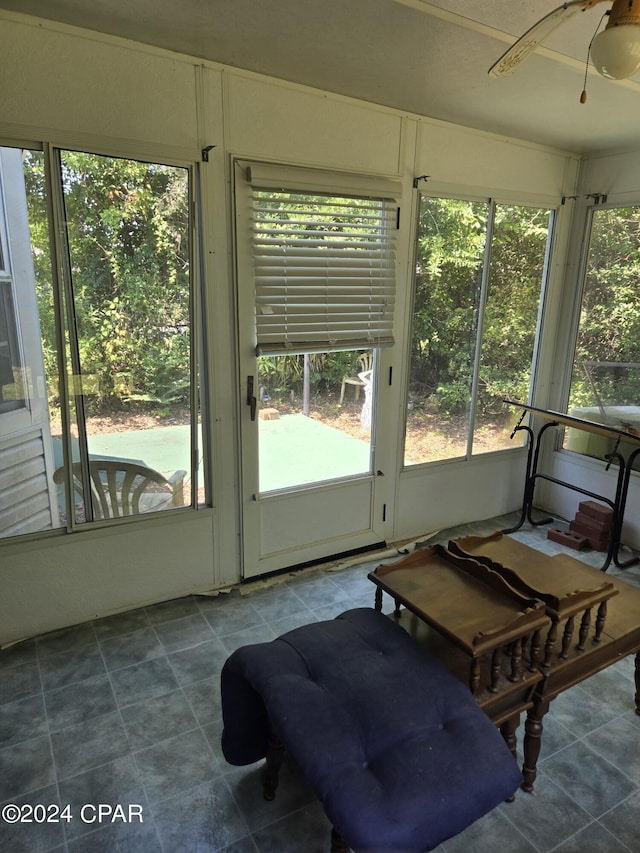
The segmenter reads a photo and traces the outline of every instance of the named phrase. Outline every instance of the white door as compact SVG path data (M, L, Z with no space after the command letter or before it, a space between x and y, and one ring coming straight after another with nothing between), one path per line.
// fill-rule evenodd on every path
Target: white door
M242 461L244 577L250 577L382 543L385 538L387 496L377 448L376 416L383 369L391 351L395 278L395 236L398 209L388 197L365 196L338 186L318 187L305 172L236 165L239 376Z

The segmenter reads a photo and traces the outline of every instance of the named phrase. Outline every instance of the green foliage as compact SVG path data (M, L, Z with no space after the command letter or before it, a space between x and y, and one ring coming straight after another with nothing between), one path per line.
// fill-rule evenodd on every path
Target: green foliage
M304 369L304 354L292 354L288 355L262 356L258 359L258 374L259 384L272 399L289 399L293 396L301 397L303 393ZM359 351L340 351L334 352L309 354L309 378L311 390L315 393L326 391L339 391L344 375L355 375L360 368L358 361Z
M62 175L73 297L73 306L82 373L93 377L99 396L91 398L93 408L118 406L133 400L188 404L191 350L188 207L188 179L186 170L76 152L62 153ZM56 349L43 168L40 154L25 154L25 175L45 360L48 377L55 374Z
M416 269L411 366L411 393L414 398L430 399L445 415L467 410L471 394L476 343L479 328L481 287L486 248L487 203L424 197L421 204ZM482 317L482 341L478 403L480 413L492 414L500 409L500 399L506 396L527 399L549 224L549 210L496 205L487 295Z
M271 398L281 398L288 394L295 393L302 383L304 371L304 361L302 355L296 354L294 355L272 356L263 356L258 359L258 374L259 384Z
M451 412L464 409L469 402L481 271L485 244L486 204L453 200L422 198L420 213L415 285L411 369L411 391L414 396L426 398L433 397L442 411Z
M640 337L640 292L638 288L640 277L640 207L599 209L594 215L576 348L569 406L593 406L597 404L596 392L604 404L638 405L640 398L640 369L621 367L589 367L584 362L637 363Z
M518 400L526 400L528 396L544 269L545 254L549 230L549 210L497 205L494 226L488 294L484 317L479 394L478 405L480 412L494 413L500 410L500 400L505 397Z

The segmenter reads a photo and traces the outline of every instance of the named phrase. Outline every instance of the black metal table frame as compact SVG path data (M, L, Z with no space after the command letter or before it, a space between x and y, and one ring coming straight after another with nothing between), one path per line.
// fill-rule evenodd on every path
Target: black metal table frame
M534 492L537 480L544 480L605 503L611 508L613 513L612 526L608 550L601 570L606 571L612 560L618 568L625 568L638 562L639 558L635 557L622 561L619 557L619 552L623 521L632 467L636 457L640 452L640 446L631 451L626 460L618 450L619 443L626 437L620 430L602 428L617 439L616 449L604 457L607 462L607 470L614 461L618 463L618 474L615 495L613 499L540 472L538 468L542 440L549 429L561 426L567 426L569 421L578 429L582 428L579 420L563 414L561 420L552 419L555 413L505 399L505 403L523 408L522 414L511 435L511 439L520 431L525 431L529 437L522 511L519 523L501 532L510 533L520 530L526 519L534 526L546 525L554 520L551 516L536 520L532 516ZM551 419L540 428L536 436L531 426L521 424L528 411Z

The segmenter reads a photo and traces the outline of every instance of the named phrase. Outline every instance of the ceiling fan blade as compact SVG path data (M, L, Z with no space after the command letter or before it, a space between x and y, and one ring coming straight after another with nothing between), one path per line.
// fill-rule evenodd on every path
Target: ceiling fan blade
M501 77L513 72L538 46L550 33L576 13L590 8L606 0L571 0L553 10L542 18L523 34L491 67L488 73L494 77Z

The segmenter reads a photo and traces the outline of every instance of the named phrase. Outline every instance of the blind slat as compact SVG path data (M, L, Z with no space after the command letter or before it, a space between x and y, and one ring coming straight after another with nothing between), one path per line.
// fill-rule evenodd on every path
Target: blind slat
M311 192L288 192L271 189L260 190L253 187L250 195L252 218L250 229L255 287L257 345L261 352L278 352L366 347L392 344L395 294L395 252L397 204L393 199L337 195L319 197Z

